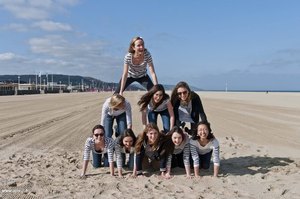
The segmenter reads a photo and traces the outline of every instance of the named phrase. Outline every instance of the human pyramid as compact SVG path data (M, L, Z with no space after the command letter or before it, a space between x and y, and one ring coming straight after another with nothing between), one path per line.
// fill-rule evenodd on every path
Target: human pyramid
M90 155L92 152L92 164L94 168L105 167L110 167L110 175L114 176L114 154L119 177L123 176L122 170L125 166L134 171L131 176L135 177L144 174L145 168L159 169L163 178L171 178L171 169L177 167L185 168L187 178L200 177L199 169L209 169L212 157L214 167L213 172L213 176L217 177L220 165L219 150L219 143L213 134L202 105L199 95L192 91L187 83L182 81L178 83L173 90L170 97L165 91L164 86L158 83L151 55L145 47L143 38L139 37L134 37L130 43L128 51L124 59L124 68L122 76L118 86L114 94L105 101L102 107L102 111L100 123L93 128L91 137L87 138L84 149L83 165L81 177L85 178L88 164L90 161ZM140 108L144 130L136 137L132 129L132 119L131 104L123 96L123 92L132 82L137 82L144 86L148 92L143 95L138 102ZM160 131L157 125L157 120L159 114L162 120L163 130ZM115 135L115 139L112 138L113 134L113 125L115 119L116 125L114 129ZM148 66L152 81L147 73L147 65ZM194 171L194 175L191 174L191 167Z

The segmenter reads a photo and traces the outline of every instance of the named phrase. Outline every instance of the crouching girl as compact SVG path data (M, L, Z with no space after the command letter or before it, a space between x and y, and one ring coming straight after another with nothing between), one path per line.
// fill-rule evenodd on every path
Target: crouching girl
M147 124L143 132L138 137L135 149L135 159L133 172L133 176L142 175L143 175L143 170L148 166L152 166L153 169L156 169L156 165L159 164L160 171L163 173L166 172L166 162L167 158L170 153L170 149L168 146L167 139L166 141L165 135L160 132L156 124L152 123L148 123L150 124Z
M117 139L116 137L115 144L116 160L118 171L118 176L121 177L122 177L122 169L125 165L126 166L130 169L133 169L134 161L134 156L135 148L134 148L136 141L136 137L134 133L131 129L126 129ZM126 156L128 156L128 161L126 165L126 162Z
M165 178L170 178L171 176L171 168L179 167L181 168L185 168L186 172L186 177L191 178L190 165L190 146L189 142L190 140L189 135L185 132L179 127L175 125L167 135L168 136L169 136L172 141L174 145L174 149L172 154L169 155L167 163L167 171L165 175Z
M212 155L213 155L214 171L214 172L213 176L217 177L218 175L220 163L219 152L219 143L218 141L212 133L211 126L210 128L210 123L206 121L202 121L198 123L197 127L197 131L193 139L190 140L190 146L192 158L193 160L195 177L199 177L199 170L200 168L205 169L209 169Z
M114 173L113 154L114 144L114 140L111 138L105 137L105 131L103 126L101 125L97 125L93 128L92 132L92 136L86 139L83 157L83 166L82 170L81 177L85 177L88 164L88 163L90 159L90 154L92 151L92 164L94 168L104 167L108 167L108 165L110 169L110 173L113 177ZM104 164L102 164L102 160L104 160Z

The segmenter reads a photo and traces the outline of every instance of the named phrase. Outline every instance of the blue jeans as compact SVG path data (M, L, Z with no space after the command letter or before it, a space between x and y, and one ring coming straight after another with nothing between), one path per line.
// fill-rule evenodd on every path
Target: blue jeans
M108 155L106 152L104 155L99 153L94 153L96 152L92 151L93 161L92 159L92 164L94 168L105 167L109 167L108 156ZM104 159L104 165L102 165L102 156Z
M128 167L129 169L133 169L134 163L134 154L133 153L129 154L129 160L127 165L125 165L126 155L125 153L120 154L122 155L122 167Z
M163 129L165 133L169 132L170 130L170 117L168 109L166 109L166 110L158 112L153 111L149 111L148 109L148 119L149 123L153 123L157 124L157 119L158 115L161 115L163 125Z
M209 169L210 165L211 158L212 156L212 152L214 151L209 151L211 152L201 155L202 154L198 154L199 156L199 160L200 166L199 164L199 169ZM192 163L191 165L193 165Z
M126 112L125 112L118 116L114 116L106 115L108 116L104 119L104 123L105 135L106 137L110 137L111 138L113 134L113 125L114 119L116 119L117 127L117 132L115 132L115 137L118 137L121 133L122 135L124 131L127 127Z

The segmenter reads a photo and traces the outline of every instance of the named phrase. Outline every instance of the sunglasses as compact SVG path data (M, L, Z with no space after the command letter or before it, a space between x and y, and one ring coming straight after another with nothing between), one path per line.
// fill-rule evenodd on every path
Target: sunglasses
M189 92L187 90L182 92L177 92L178 96L185 95Z
M99 136L102 137L105 135L103 134L94 134L94 136L99 137Z

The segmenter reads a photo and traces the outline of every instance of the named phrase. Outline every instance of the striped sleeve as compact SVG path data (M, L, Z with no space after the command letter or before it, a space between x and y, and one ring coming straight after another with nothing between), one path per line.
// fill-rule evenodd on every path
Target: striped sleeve
M152 57L150 52L149 51L145 51L145 61L149 64L153 63Z
M122 148L119 144L120 137L118 137L115 141L115 145L114 149L115 147L116 160L117 168L122 168Z
M183 161L185 166L190 166L190 159L189 161L190 155L190 143L188 142L185 146L183 150Z
M90 158L90 153L92 149L93 143L92 138L89 137L89 139L88 137L85 143L84 151L83 156L83 160L89 160Z
M213 156L213 161L214 165L219 166L220 166L220 161L219 152L220 150L219 151L220 146L219 148L219 144L218 140L214 139L212 140Z
M168 157L167 162L167 168L171 169L169 168L171 168L172 159L172 155L171 153Z
M197 150L197 144L196 142L198 141L194 140L190 140L190 149L192 158L194 163L194 167L199 167L200 163L199 165L199 156Z
M126 115L127 125L132 125L132 112L130 103L126 100Z
M109 163L113 162L114 144L115 144L113 139L108 137L105 137L105 147L107 148L108 160Z
M124 64L130 65L131 58L132 56L131 57L132 54L131 53L127 53L124 58Z

